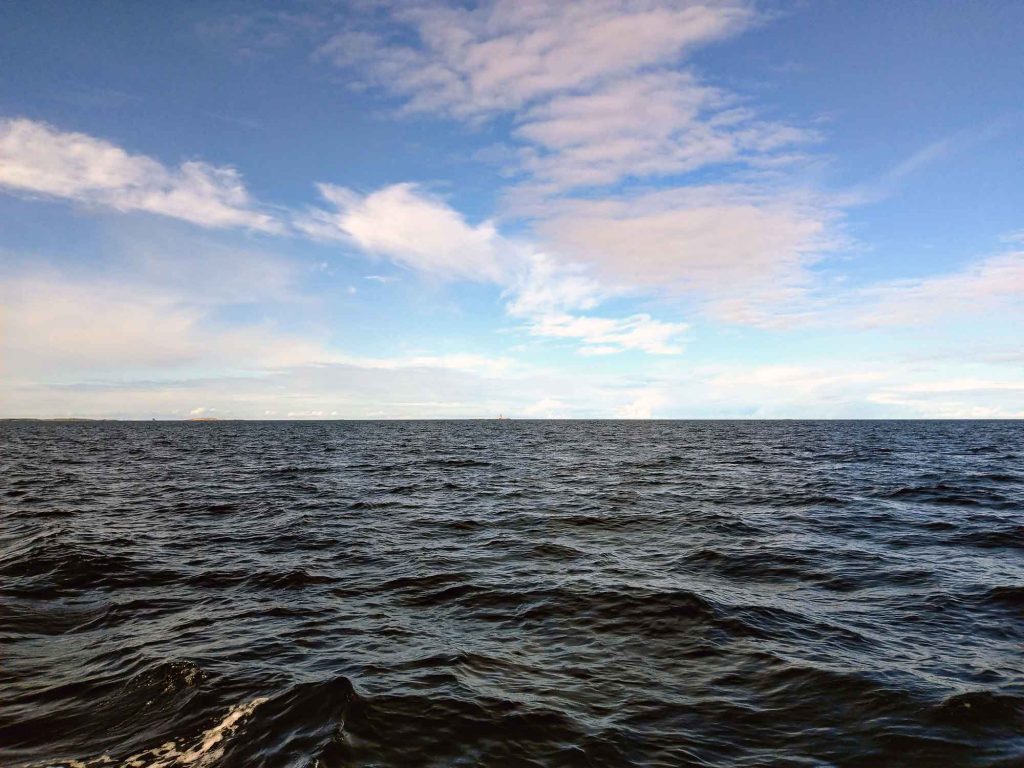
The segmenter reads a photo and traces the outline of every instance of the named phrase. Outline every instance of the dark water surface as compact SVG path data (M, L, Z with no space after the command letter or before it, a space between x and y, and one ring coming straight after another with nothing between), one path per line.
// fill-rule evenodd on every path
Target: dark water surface
M503 422L131 423L0 423L0 765L270 766L775 766L1024 765L1024 422Z

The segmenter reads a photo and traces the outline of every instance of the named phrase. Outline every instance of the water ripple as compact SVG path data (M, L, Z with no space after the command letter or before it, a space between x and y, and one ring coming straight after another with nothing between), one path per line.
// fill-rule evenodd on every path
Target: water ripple
M505 422L102 423L0 422L0 764L7 766L608 766L1004 766L1024 764L1024 452L1024 427L1013 422Z

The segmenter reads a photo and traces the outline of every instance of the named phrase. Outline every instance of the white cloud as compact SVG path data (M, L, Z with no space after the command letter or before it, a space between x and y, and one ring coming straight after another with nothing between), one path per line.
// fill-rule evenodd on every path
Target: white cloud
M886 374L884 367L876 365L865 366L836 361L832 365L806 364L731 365L708 369L704 374L704 381L722 402L750 400L753 393L763 402L773 404L796 404L809 401L829 401L844 397L849 390L875 385L885 380Z
M348 241L369 253L384 256L398 263L431 275L502 283L510 268L509 255L503 252L503 241L489 221L473 226L443 201L427 194L412 184L396 184L364 196L347 189L322 183L319 188L323 197L333 209L313 209L297 221L296 226L313 238ZM366 279L385 280L376 275Z
M291 414L296 419L339 414L346 417L473 417L498 415L552 417L820 416L1011 416L1024 414L1024 383L1018 366L957 360L902 363L843 358L774 365L679 366L667 359L652 358L648 366L617 375L590 366L542 368L508 356L414 352L387 357L353 356L328 344L312 329L284 331L274 326L218 322L217 304L207 297L197 304L159 284L68 277L54 271L5 278L0 287L0 415L182 417L201 407L195 415L254 418ZM614 319L552 311L523 318L529 328L580 344L583 351L594 353L638 349L657 354L676 351L685 327L640 316Z
M661 322L643 314L617 319L577 315L570 312L595 308L608 293L580 267L533 250L529 244L505 239L489 221L474 227L443 201L425 194L410 184L397 184L362 197L346 189L322 185L323 196L336 207L334 211L313 210L296 225L317 238L347 240L368 253L380 255L427 274L493 282L504 287L509 315L527 321L527 330L533 336L580 341L586 354L610 353L630 349L656 354L676 354L683 350L677 338L688 328L685 324Z
M560 262L545 253L527 252L523 257L523 266L515 282L506 291L508 298L507 310L511 316L525 320L527 332L536 337L571 340L581 344L580 353L586 355L605 355L630 350L660 355L683 353L681 338L690 327L684 323L674 323L657 320L646 314L637 314L620 319L579 314L580 310L592 310L612 294L596 281L578 264Z
M0 289L0 366L8 377L19 380L53 376L67 378L196 370L207 366L238 371L283 367L329 359L320 344L258 324L221 328L212 322L210 305L191 302L172 292L151 285L64 278L55 273L40 273L5 279Z
M516 115L515 135L530 147L521 154L522 168L549 192L582 186L610 184L620 179L679 173L722 162L778 163L781 155L814 137L809 131L760 120L733 95L706 85L678 67L695 48L743 31L758 19L752 3L736 0L708 3L673 0L587 0L571 3L500 0L470 10L432 3L391 7L390 21L412 30L415 44L371 32L346 30L322 46L317 53L342 67L366 74L370 81L403 98L407 112L434 112L473 122L506 112Z
M664 391L656 387L649 387L632 392L631 396L635 398L629 402L618 407L615 411L616 418L627 419L651 419L657 409L668 404L668 397Z
M606 354L626 350L636 350L659 355L681 354L684 349L680 339L689 327L683 323L672 323L655 320L645 313L617 319L600 317L550 313L535 318L529 326L529 332L537 336L576 340L584 345L580 351L584 354Z
M491 377L498 377L510 374L518 365L514 359L504 356L497 357L467 353L451 353L449 354L409 354L397 357L385 358L338 356L337 361L369 369L391 370L406 369L440 369L451 370Z
M538 226L545 243L574 261L588 266L606 284L669 295L696 297L716 319L739 323L772 324L774 313L791 314L812 282L806 269L821 253L835 246L827 226L832 213L790 196L770 197L742 188L717 186L649 193L622 200L570 201L552 207L547 217Z
M182 297L151 286L64 279L52 272L5 280L0 291L0 367L11 380L37 380L55 376L68 380L145 375L161 379L213 370L217 375L262 373L301 366L350 365L369 370L441 369L487 376L506 376L517 366L513 359L499 355L411 353L392 357L358 357L332 348L316 333L283 332L269 324L236 324L226 327L215 322L214 307L192 304Z
M999 378L993 375L968 377L952 375L948 378L930 377L908 382L894 382L867 395L866 399L871 402L932 418L1024 418L1024 381L1019 372L1005 373Z
M319 54L344 67L357 63L369 67L369 75L378 83L408 98L408 109L415 111L442 111L465 119L518 108L559 93L579 90L613 78L630 75L648 67L672 63L697 46L736 33L755 19L749 3L724 1L713 4L659 0L587 0L571 3L553 3L540 0L500 0L469 10L432 3L398 7L392 16L409 25L420 39L416 47L391 42L371 33L345 31L320 48Z
M529 202L543 248L502 237L491 221L471 223L446 203L411 184L396 184L364 195L330 184L318 185L325 204L294 217L288 226L314 239L339 241L428 275L502 285L513 318L545 318L532 324L534 334L548 336L597 323L603 318L564 316L593 308L608 296L647 291L693 296L718 318L742 323L771 324L779 306L800 298L810 282L805 267L828 240L831 214L777 190L725 184L614 198L553 201L550 196L577 187L690 171L723 161L753 164L776 161L809 136L806 132L761 120L735 97L677 68L694 47L734 34L757 20L751 3L727 1L714 4L652 0L590 0L573 4L500 0L469 10L430 4L388 6L391 18L411 27L418 41L414 47L347 30L320 51L345 67L357 63L408 101L409 109L437 111L467 119L514 112L514 134L531 147L520 156L533 181L518 190ZM42 124L21 121L19 145L27 173L11 172L13 186L128 210L152 210L210 226L243 226L283 231L283 226L254 209L235 171L188 162L177 171L83 134L61 134ZM639 320L624 318L613 338L634 339ZM617 343L589 344L588 353L610 352ZM644 334L667 333L660 324L649 327Z
M604 292L599 283L586 274L585 270L578 265L561 263L547 254L524 250L522 257L522 268L518 270L513 284L506 292L510 314L521 317L535 316L557 311L591 309L597 306Z
M542 250L581 268L593 296L643 290L695 297L715 317L742 324L771 325L800 319L795 304L813 284L805 267L838 240L833 230L837 211L818 194L798 190L784 175L817 135L812 131L762 119L755 108L733 93L709 85L684 66L694 48L738 33L760 20L752 2L701 3L660 0L590 0L574 4L499 0L470 10L429 4L386 6L390 19L413 33L400 38L347 30L320 49L320 55L359 73L402 99L407 111L436 113L471 122L511 114L520 177L505 198L510 210L534 222ZM741 182L695 185L680 175L718 166L721 179ZM654 178L673 187L658 193L636 192L637 186Z
M522 411L523 415L533 418L552 419L565 418L565 414L571 410L567 403L557 398L545 397L537 401L524 407Z
M981 259L962 269L951 273L921 278L886 282L864 289L853 297L852 306L842 313L856 324L865 327L873 327L904 324L921 324L973 314L988 314L994 317L1009 309L1024 310L1024 251L1013 251Z
M750 110L740 108L735 97L701 84L691 73L661 70L607 83L589 92L568 94L534 107L524 114L515 133L540 149L528 155L524 165L540 185L547 185L550 191L611 184L626 177L640 178L685 173L702 167L729 162L760 162L761 156L788 149L811 140L811 133L787 126L758 121Z
M231 168L214 166L200 161L187 161L174 170L145 155L134 155L111 143L82 133L62 132L44 123L21 118L0 120L0 186L17 193L43 195L124 211L143 211L179 219L210 228L244 228L268 232L281 232L281 225L270 215L259 210L248 193L238 172Z
M962 362L929 364L847 358L763 365L738 364L707 366L698 370L691 379L677 383L669 395L674 402L684 401L704 411L723 416L739 415L757 418L847 418L851 417L906 418L1012 418L1024 415L1024 380L1018 371L1000 370L995 366ZM972 379L963 377L966 370L978 371Z
M145 376L160 380L210 371L222 376L260 374L291 367L350 364L367 370L442 369L488 376L508 375L517 365L510 357L469 353L408 352L388 357L355 356L332 347L309 295L298 290L297 282L311 269L308 263L277 258L267 253L231 248L194 235L184 238L169 228L156 231L159 246L148 246L130 234L118 243L105 270L71 270L24 259L8 264L0 273L0 368L11 381L90 380L112 376ZM229 309L259 307L256 320L230 320ZM290 330L284 331L267 318L283 314ZM130 259L120 257L116 248L123 248Z

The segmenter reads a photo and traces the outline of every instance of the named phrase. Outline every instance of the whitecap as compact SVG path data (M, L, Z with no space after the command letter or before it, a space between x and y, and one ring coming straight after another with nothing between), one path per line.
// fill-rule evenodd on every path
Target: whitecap
M202 733L188 748L181 747L176 741L169 741L156 748L130 756L119 761L106 754L95 758L47 764L48 768L98 768L102 766L120 765L124 768L174 768L178 766L191 766L198 768L214 765L223 755L227 740L233 735L244 720L251 716L257 707L268 700L264 697L259 697L250 701L239 704L231 708L220 722Z

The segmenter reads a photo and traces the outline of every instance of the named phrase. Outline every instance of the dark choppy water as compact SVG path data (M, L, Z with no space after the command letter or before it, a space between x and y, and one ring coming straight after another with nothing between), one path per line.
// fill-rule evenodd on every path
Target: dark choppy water
M624 766L1022 765L1024 754L1024 423L498 422L410 423L2 423L0 442L0 765L294 766Z

